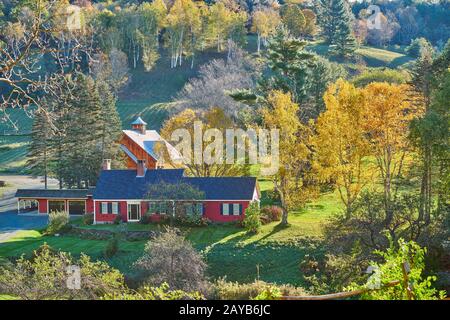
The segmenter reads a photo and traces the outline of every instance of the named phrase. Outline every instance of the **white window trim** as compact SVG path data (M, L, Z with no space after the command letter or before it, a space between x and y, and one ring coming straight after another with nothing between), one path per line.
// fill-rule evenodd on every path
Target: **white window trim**
M236 203L233 203L233 215L235 215L239 216L240 214L240 204Z
M119 214L119 203L117 202L112 202L112 214L117 214L115 215Z
M108 203L106 202L101 202L101 214L107 214L108 212Z
M230 215L229 210L229 204L227 203L223 203L222 205L222 209L223 215L227 215L226 216Z

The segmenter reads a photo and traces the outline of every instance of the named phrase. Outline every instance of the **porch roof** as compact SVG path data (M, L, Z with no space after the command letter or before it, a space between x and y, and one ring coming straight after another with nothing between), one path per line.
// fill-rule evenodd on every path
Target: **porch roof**
M93 188L89 189L17 189L15 196L17 198L35 198L37 199L42 198L65 199L85 199L89 196L93 194L94 190Z

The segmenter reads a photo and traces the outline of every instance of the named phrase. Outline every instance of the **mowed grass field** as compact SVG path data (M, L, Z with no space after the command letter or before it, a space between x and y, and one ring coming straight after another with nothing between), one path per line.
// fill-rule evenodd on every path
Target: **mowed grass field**
M291 212L289 219L290 227L281 228L276 221L263 226L261 232L255 235L249 235L241 228L234 225L214 225L198 228L183 228L182 230L197 250L201 251L209 266L208 273L211 279L226 277L229 281L250 282L256 279L258 267L260 279L266 281L280 283L288 283L298 286L305 286L299 266L305 255L316 254L321 254L320 240L324 225L332 214L338 213L341 206L335 193L325 194L302 210ZM34 230L21 232L6 242L0 244L0 258L13 258L22 255L30 256L34 250L45 242L56 249L69 252L76 256L83 252L95 259L105 260L111 265L129 276L133 275L133 264L142 254L146 241L121 241L119 251L112 259L105 259L103 253L108 241L80 239L72 236L43 236L40 231ZM159 229L163 227L156 225L127 224L128 230ZM88 228L115 229L115 225L88 226ZM262 181L260 189L264 192L270 187L270 183Z

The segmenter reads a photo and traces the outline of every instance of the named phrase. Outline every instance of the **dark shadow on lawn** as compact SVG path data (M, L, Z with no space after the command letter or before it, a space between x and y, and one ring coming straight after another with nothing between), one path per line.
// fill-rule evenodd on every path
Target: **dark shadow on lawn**
M272 231L261 238L260 241L263 240L264 240L273 235L281 231L290 227L290 224L284 225L283 225L280 223L273 227Z

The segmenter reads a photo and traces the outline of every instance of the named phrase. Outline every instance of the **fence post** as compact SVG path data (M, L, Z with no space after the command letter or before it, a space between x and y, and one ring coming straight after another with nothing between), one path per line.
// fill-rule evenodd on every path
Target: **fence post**
M402 263L403 281L403 286L406 291L408 299L408 300L412 300L413 298L412 288L411 287L409 283L409 277L408 273L410 272L410 267L408 262L404 262Z

